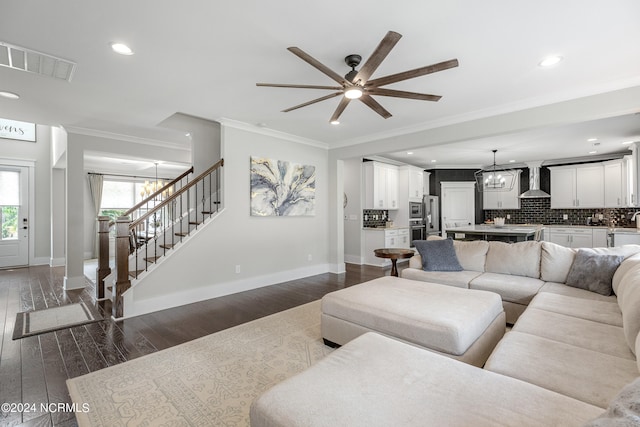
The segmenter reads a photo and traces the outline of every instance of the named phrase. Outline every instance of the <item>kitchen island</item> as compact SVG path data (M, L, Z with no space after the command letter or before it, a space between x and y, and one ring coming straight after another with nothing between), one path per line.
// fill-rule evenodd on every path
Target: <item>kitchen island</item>
M530 240L534 240L538 226L532 225L507 225L500 227L490 224L478 224L446 229L447 237L456 240L486 240L512 242L516 242Z

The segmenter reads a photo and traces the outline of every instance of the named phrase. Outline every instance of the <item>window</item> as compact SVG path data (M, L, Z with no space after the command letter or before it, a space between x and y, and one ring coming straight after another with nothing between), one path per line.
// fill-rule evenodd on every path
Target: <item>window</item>
M141 192L144 184L141 182L108 180L106 178L103 183L103 189L101 205L101 215L109 216L113 220L122 215L128 210L142 200Z
M20 204L20 172L14 171L0 171L0 217L1 231L0 240L13 240L18 238L18 212Z

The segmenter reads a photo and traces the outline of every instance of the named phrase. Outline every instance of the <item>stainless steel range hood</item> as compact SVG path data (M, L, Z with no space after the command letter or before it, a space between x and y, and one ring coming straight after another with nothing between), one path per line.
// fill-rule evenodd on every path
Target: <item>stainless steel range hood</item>
M537 162L528 162L526 163L529 169L529 190L526 191L519 196L521 198L550 198L551 196L545 192L540 189L540 169L542 161Z

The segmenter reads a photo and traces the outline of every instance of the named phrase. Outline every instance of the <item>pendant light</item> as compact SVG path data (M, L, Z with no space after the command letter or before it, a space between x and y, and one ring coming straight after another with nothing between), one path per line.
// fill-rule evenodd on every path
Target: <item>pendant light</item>
M509 168L496 164L496 155L497 149L493 149L493 165L482 169L475 172L475 177L478 191L512 191L515 181L516 172Z

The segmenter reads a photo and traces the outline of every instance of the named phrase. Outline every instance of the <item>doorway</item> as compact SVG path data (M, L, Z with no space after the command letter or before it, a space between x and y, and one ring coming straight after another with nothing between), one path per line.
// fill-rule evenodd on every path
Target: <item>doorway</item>
M29 167L0 165L0 268L25 266L29 264L29 226L28 222L29 214L28 206L29 196L28 192L29 186Z
M442 208L441 206L442 218L441 222L442 230L442 235L446 237L446 229L456 227L470 225L475 223L475 182L441 182Z

